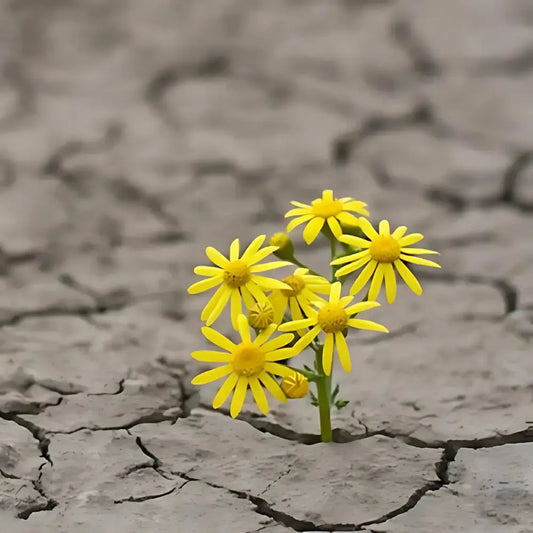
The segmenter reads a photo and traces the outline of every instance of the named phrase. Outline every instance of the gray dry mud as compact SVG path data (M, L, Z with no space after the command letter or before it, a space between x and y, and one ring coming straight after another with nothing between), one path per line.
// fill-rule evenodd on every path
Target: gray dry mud
M29 0L0 2L0 368L0 531L12 533L220 532L359 531L402 533L533 533L533 112L533 6L529 0L204 0ZM207 244L224 249L236 235L246 242L259 234L280 231L289 200L308 201L326 188L367 201L374 221L384 217L426 234L427 247L441 250L442 272L419 271L425 290L420 298L401 288L397 303L368 313L391 329L389 336L364 332L351 339L354 373L338 377L349 406L335 417L335 443L318 442L316 412L303 401L292 401L262 417L249 402L237 422L209 407L216 386L193 390L189 378L204 367L190 360L189 353L203 346L198 315L207 298L185 296ZM308 250L297 242L301 258L323 269L327 246Z

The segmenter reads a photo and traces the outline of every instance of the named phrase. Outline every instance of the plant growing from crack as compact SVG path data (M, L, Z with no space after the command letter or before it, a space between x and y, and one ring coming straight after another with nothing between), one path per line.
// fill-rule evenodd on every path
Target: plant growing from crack
M413 292L420 296L422 288L408 267L408 263L440 268L439 264L418 256L437 252L411 246L424 238L420 233L407 234L407 226L400 226L391 232L388 220L382 220L376 230L365 217L369 215L365 203L349 197L337 199L331 190L324 190L321 196L309 205L293 201L294 208L286 213L285 218L295 217L287 226L288 233L304 223L303 238L308 246L321 234L329 240L332 272L330 280L310 269L295 257L293 244L286 232L272 235L268 246L262 248L266 235L256 237L241 255L239 238L232 241L228 258L212 247L206 247L206 254L212 265L197 266L193 272L206 278L189 286L188 293L195 294L219 287L202 311L201 318L207 324L201 329L206 339L222 350L199 350L191 354L194 359L221 365L196 376L191 382L196 385L206 384L224 377L224 381L213 401L213 408L220 408L232 392L230 415L235 418L241 410L249 387L260 411L267 414L269 407L265 389L281 402L286 402L287 398L302 398L309 394L309 381L316 385L316 394L310 393L311 403L318 407L322 442L332 442L331 407L342 409L348 402L339 398L339 386L332 387L333 355L336 350L343 371L351 372L351 359L346 338L352 328L388 332L384 325L357 317L360 313L379 306L377 299L384 284L387 303L392 304L396 298L396 271ZM229 302L232 326L240 334L240 342L236 343L210 327L218 318ZM309 347L315 355L313 365L296 368L283 364ZM266 271L293 265L296 269L281 281L262 275ZM342 287L349 275L360 269L346 296L342 296ZM355 300L369 283L369 288L360 302ZM279 258L275 261L260 262L273 254ZM343 250L337 252L339 242ZM243 313L243 303L248 315Z

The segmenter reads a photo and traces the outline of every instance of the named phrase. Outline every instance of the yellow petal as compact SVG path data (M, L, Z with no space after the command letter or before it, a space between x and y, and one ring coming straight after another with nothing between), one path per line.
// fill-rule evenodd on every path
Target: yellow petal
M237 373L232 373L225 381L215 396L212 404L214 409L218 409L226 400L229 395L233 389L239 377Z
M285 289L286 290L290 290L290 286L283 282L276 279L254 274L251 274L251 281L256 283L260 287L263 289L274 290L276 289L281 290Z
M407 227L405 226L398 226L391 235L393 237L398 240L402 238L407 230Z
M312 325L316 324L316 318L308 318L296 321L291 321L281 324L278 328L278 330L283 332L290 331L294 331L305 328L309 327Z
M396 297L396 279L394 271L392 264L388 263L384 265L384 274L386 293L386 297L389 304L393 303Z
M191 353L192 358L199 361L206 362L227 362L231 360L232 356L230 353L224 352L205 350L201 350L199 351L195 351Z
M291 358L295 356L298 352L294 348L283 348L276 350L267 353L265 357L266 361L273 361L273 362L277 361Z
M348 325L352 327L360 329L377 331L384 332L388 332L388 329L382 325L372 321L353 318L348 321Z
M290 203L295 206L297 207L306 208L311 208L311 206L307 204L296 201L291 201Z
M227 291L227 286L224 284L222 284L213 295L208 302L204 308L201 314L201 320L206 321L209 316L222 295L224 293Z
M352 214L345 211L344 211L335 216L343 224L347 226L359 226L359 222L358 218L353 215Z
M295 216L300 216L308 214L311 214L310 208L294 208L285 213L284 218L287 218Z
M262 346L263 351L269 351L264 349L264 343L268 344L267 342L271 335L275 332L277 328L277 324L271 324L268 326L259 333L253 343L258 346Z
M400 253L400 259L412 263L424 266L439 268L441 268L441 266L435 262L419 257L406 255L402 253L401 255Z
M367 219L360 217L359 219L359 223L361 228L367 237L371 240L373 240L378 237L378 233L376 231Z
M354 282L350 290L350 295L353 295L360 291L366 284L372 275L377 266L377 262L372 259L362 271Z
M265 370L270 373L273 374L281 376L285 376L290 375L293 371L286 366L275 362L271 362L267 361L265 364Z
M243 314L239 314L237 318L237 325L239 333L243 342L247 343L251 343L251 339L249 325L247 318Z
M194 268L194 273L199 275L212 277L213 276L223 276L224 272L222 268L210 266L198 266Z
M332 216L327 218L327 222L329 227L331 231L337 240L342 234L342 229L338 221L335 217Z
M381 220L379 224L379 231L380 235L389 236L390 234L390 226L388 221L386 220Z
M257 251L252 257L247 260L248 266L254 265L256 263L260 261L277 250L278 250L278 247L274 246L269 246Z
M250 266L250 271L253 273L262 272L283 267L293 265L288 261L274 261L270 262L257 265Z
M377 267L369 289L368 296L368 300L372 301L376 300L378 295L380 291L383 280L384 272L384 265L380 262Z
M439 252L431 250L419 248L407 248L403 247L401 251L402 253L411 254L435 254L440 255Z
M334 282L331 287L330 298L330 303L338 303L340 297L342 286L340 282Z
M242 314L242 310L241 295L239 290L232 290L231 294L230 311L231 315L232 327L237 330L238 329L238 325L237 318Z
M338 277L344 276L360 268L366 264L371 261L371 257L367 251L367 255L356 261L350 264L344 266L337 270L335 274L337 278Z
M251 281L249 281L245 286L247 290L251 293L254 299L258 302L264 302L268 299L267 298L264 293L264 291L260 288L259 288L257 284Z
M260 235L254 239L247 248L243 254L241 258L242 261L246 262L254 256L261 247L263 243L266 238L266 235Z
M229 260L222 255L219 251L212 247L207 247L205 251L208 258L217 266L224 268L229 264Z
M355 262L359 260L363 257L369 255L369 251L367 250L362 250L362 251L352 254L338 258L330 262L330 265L335 266L351 262Z
M244 301L245 305L247 309L251 309L255 304L255 301L246 286L241 286L240 289L241 295Z
M283 318L285 311L287 307L288 297L278 290L275 290L270 294L269 299L272 305L274 312L274 323L280 324Z
M209 326L215 322L220 315L227 303L230 298L233 291L237 292L237 290L230 288L222 284L222 288L226 290L222 291L218 300L215 304L211 312L206 321L206 325Z
M279 401L283 403L287 401L286 397L276 380L274 380L268 373L264 372L259 375L259 379L271 394Z
M232 418L235 418L240 412L245 399L247 389L248 385L248 377L240 376L237 382L233 396L230 408L230 414Z
M269 408L267 399L262 386L260 384L258 378L250 378L249 383L253 396L258 407L261 412L265 414L269 413Z
M217 346L229 352L231 352L235 349L236 345L230 340L220 333L212 328L203 326L201 330L206 339Z
M305 241L308 245L312 243L320 232L324 224L325 220L320 217L315 217L309 221L305 228L303 232L303 237Z
M362 248L369 248L371 244L371 241L366 240L359 237L343 234L339 239L339 241L350 245L355 247Z
M340 332L335 332L335 342L339 356L340 361L343 368L347 373L351 373L351 361L348 347L344 335Z
M401 260L395 260L394 264L400 275L409 288L417 295L421 295L423 291L417 279L407 267Z
M237 238L231 243L230 248L230 256L229 254L230 261L234 261L238 259L239 259L239 252L240 248L239 239Z
M290 221L287 226L287 232L290 232L298 226L310 220L315 216L311 214L308 215L304 215Z
M380 303L375 301L364 301L353 305L346 308L345 311L349 316L380 306Z
M343 205L343 209L346 211L353 211L366 216L369 216L369 213L367 209L365 209L366 203L359 201L351 201L349 202L348 202Z
M423 239L423 235L419 233L413 233L401 238L399 241L400 246L403 247L411 245Z
M328 201L333 201L334 198L333 191L334 190L328 189L322 191L322 199Z
M315 337L319 334L321 330L320 326L316 325L313 328L297 341L294 347L298 352L300 352L313 341Z
M201 385L209 383L227 375L231 373L233 370L232 366L228 364L228 365L221 366L207 371L200 374L193 378L194 379L190 382L194 385Z
M220 284L224 280L222 275L212 278L204 279L195 283L188 288L188 294L197 294L203 292L212 288Z
M331 375L333 355L334 341L334 333L327 333L325 339L322 355L322 364L323 370L326 376Z

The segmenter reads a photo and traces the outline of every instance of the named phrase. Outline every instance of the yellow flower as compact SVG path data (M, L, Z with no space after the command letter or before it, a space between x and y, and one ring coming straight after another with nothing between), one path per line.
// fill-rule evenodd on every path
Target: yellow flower
M254 328L261 330L274 323L274 310L272 305L270 301L267 300L263 302L258 302L253 305L249 310L248 319L249 324Z
M343 234L340 241L364 250L332 261L332 265L348 264L336 271L337 278L346 275L366 265L353 284L350 290L351 295L355 294L361 290L374 274L368 294L368 300L376 300L384 279L385 283L387 301L392 304L396 297L396 279L393 265L410 289L418 295L422 294L422 289L418 281L405 264L405 262L432 267L441 268L438 264L425 258L415 257L420 254L438 254L438 252L430 250L417 248L409 248L409 246L423 239L423 235L416 233L405 235L407 226L400 226L391 234L388 220L382 220L379 225L379 234L366 219L360 218L361 228L369 240Z
M326 334L324 343L322 363L325 375L331 375L333 351L335 344L343 369L347 372L351 372L351 361L346 341L343 332L347 327L387 332L387 328L373 321L351 318L358 313L379 306L379 302L371 301L362 302L352 305L348 305L353 301L353 296L340 297L341 291L341 282L332 283L329 302L315 302L316 310L312 310L305 319L285 323L279 326L279 331L293 331L311 327L312 329L306 333L296 344L294 348L299 352L313 341L321 331Z
M307 378L302 373L293 370L291 374L283 378L281 384L281 388L288 398L294 399L297 398L302 398L308 394L309 387L309 383Z
M310 303L317 300L324 300L315 293L325 294L329 294L331 287L330 283L324 277L308 274L309 270L305 268L296 268L293 274L286 277L282 280L291 288L289 289L273 290L269 297L274 309L274 322L280 324L288 304L293 321L303 319L302 310L307 314L306 310L311 309Z
M282 348L293 340L293 334L285 334L271 340L267 340L276 330L276 325L271 325L266 328L252 341L247 318L241 313L237 319L238 330L242 341L237 345L212 328L206 327L201 328L203 335L214 344L226 351L196 351L191 354L194 359L206 362L219 362L225 364L197 375L191 383L195 385L200 385L212 382L223 377L228 376L215 396L213 402L213 408L218 409L226 400L231 392L235 389L231 403L230 411L231 417L236 417L241 410L249 386L254 398L261 412L268 413L269 409L268 403L263 386L277 399L282 402L286 402L286 397L277 382L271 375L288 376L292 374L292 370L277 361L293 357L299 352L294 348Z
M242 299L249 310L256 302L263 302L267 299L263 291L267 290L289 288L287 285L277 280L259 275L257 273L289 265L288 261L275 261L262 264L256 264L276 250L276 246L270 246L260 249L266 237L264 234L255 238L239 259L239 239L235 239L230 246L229 260L213 247L206 247L206 256L217 266L198 266L193 270L197 274L208 278L195 283L188 288L189 294L195 294L220 286L202 311L201 318L209 326L218 318L228 301L231 300L231 315L233 327L237 328L237 316L242 313Z
M365 208L367 204L349 197L341 198L340 199L334 198L332 190L324 190L321 198L313 200L311 205L306 204L294 201L290 202L297 208L289 210L285 215L285 218L296 216L294 220L290 221L287 227L288 233L299 225L308 222L303 232L304 239L307 244L311 244L315 239L321 230L326 221L333 235L338 239L342 234L340 223L347 224L358 225L358 218L348 212L351 211L368 216L369 214Z

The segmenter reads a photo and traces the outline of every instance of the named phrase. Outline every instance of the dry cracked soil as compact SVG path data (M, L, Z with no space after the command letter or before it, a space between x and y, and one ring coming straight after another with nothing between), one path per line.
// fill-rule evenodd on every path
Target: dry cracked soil
M363 531L378 533L533 533L533 2L527 0L1 0L0 9L0 533L230 532ZM392 330L388 336L363 331L350 339L354 371L337 375L349 405L334 416L335 443L318 443L316 411L305 401L291 401L262 416L249 401L237 421L209 406L216 387L192 388L190 377L207 366L192 361L189 352L207 345L201 335L199 313L207 298L186 296L194 265L205 263L205 245L225 249L235 236L245 241L283 229L283 215L290 200L311 201L324 187L368 202L373 221L382 218L425 234L428 248L440 250L441 272L417 271L425 290L420 298L401 288L397 302L368 313ZM318 268L326 267L324 242L309 249L297 241L300 258Z

